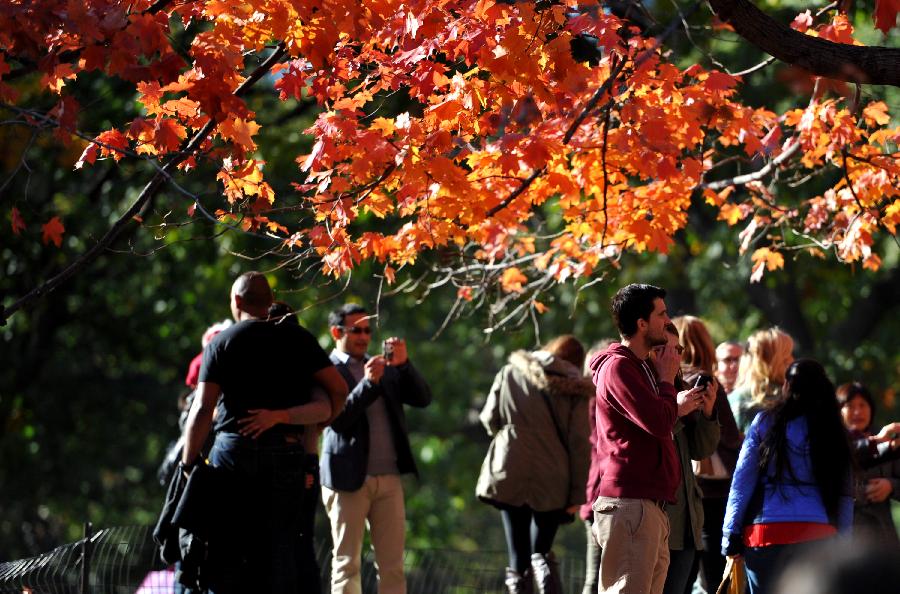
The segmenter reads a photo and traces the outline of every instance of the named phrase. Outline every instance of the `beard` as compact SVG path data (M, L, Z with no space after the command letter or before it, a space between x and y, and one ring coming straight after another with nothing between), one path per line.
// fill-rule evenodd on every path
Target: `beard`
M666 334L665 329L658 334L654 334L649 331L646 335L646 341L648 346L651 347L664 346L668 344L668 338Z

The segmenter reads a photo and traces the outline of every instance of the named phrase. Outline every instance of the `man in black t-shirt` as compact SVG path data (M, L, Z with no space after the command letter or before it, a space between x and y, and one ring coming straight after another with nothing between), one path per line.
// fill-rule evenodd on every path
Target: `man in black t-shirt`
M299 590L295 549L299 531L299 511L303 493L304 459L301 424L323 422L331 416L331 403L311 400L312 387L317 383L325 389L333 403L344 400L348 386L313 336L302 327L265 321L273 296L266 278L259 272L248 272L236 279L231 291L231 309L237 324L220 334L205 348L196 397L185 427L186 444L182 456L182 468L187 472L200 461L200 449L213 424L213 411L219 403L215 423L216 439L209 456L210 464L226 473L235 490L221 495L227 511L222 518L222 529L209 539L209 561L205 568L210 593L248 592L296 594ZM290 416L249 438L239 434L239 421L258 409L280 409Z

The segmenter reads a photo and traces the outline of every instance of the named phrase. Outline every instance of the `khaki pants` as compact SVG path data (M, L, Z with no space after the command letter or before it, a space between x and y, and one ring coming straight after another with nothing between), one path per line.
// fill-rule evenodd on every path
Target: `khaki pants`
M599 574L599 592L622 594L660 594L663 590L669 563L669 550L668 546L669 524L665 511L653 501L641 499L606 497L600 496L593 505L594 513L593 533L602 551Z
M378 573L378 594L406 594L406 588L403 563L405 535L405 509L402 483L399 475L367 476L362 487L356 491L334 491L322 486L323 503L330 521L334 549L333 554L331 578L331 594L361 594L360 568L364 530L368 525Z

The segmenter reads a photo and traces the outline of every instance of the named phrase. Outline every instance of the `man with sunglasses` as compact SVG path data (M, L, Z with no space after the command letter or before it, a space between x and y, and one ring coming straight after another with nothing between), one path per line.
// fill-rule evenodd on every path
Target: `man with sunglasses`
M406 594L406 585L403 566L405 531L405 509L401 474L418 474L408 437L403 404L424 408L433 399L427 383L408 360L405 340L394 337L384 340L385 354L368 355L371 339L370 316L365 308L356 304L346 304L329 314L330 332L336 343L330 358L351 388L343 410L325 430L320 465L323 501L331 523L333 546L331 594L361 594L360 566L364 529L368 523L378 574L378 594Z

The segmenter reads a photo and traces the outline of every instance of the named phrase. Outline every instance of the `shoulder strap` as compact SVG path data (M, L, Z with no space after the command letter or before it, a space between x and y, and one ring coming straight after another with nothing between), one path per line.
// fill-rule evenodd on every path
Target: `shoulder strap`
M352 391L358 382L351 372L346 364L338 362L335 366L344 379L348 386L348 389Z

